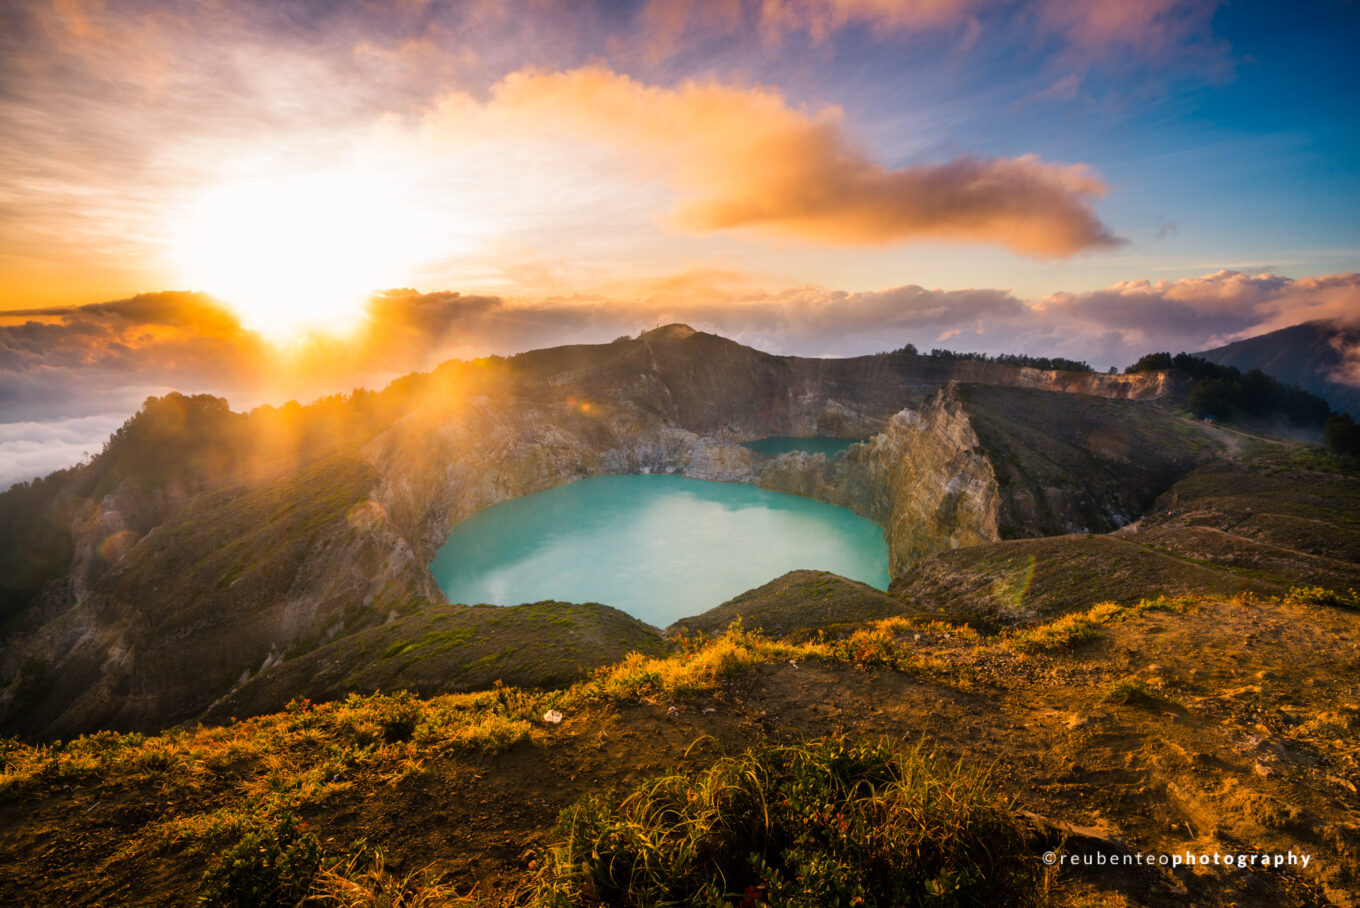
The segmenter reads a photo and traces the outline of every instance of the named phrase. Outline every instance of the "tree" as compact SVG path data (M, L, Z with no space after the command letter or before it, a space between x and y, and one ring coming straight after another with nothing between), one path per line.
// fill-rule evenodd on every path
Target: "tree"
M1337 456L1360 456L1360 425L1357 425L1349 413L1337 413L1327 419L1324 429L1324 440L1328 449Z
M1196 416L1204 418L1225 419L1233 415L1236 409L1235 403L1241 394L1241 384L1227 379L1205 378L1196 383L1191 391L1187 402L1190 409Z
M1155 371L1164 371L1172 368L1172 355L1167 351L1143 355L1136 362L1125 369L1127 374Z

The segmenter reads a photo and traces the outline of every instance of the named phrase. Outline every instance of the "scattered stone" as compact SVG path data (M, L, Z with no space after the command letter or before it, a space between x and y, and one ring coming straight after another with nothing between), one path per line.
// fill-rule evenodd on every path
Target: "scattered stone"
M552 724L560 724L565 716L562 713L554 709L550 709L544 714L542 718L545 723Z

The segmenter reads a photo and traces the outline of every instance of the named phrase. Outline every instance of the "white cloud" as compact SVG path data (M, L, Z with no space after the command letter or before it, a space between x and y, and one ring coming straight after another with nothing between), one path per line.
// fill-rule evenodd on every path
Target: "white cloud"
M25 481L81 462L87 454L96 454L101 450L104 442L130 415L126 413L104 413L96 415L48 421L31 421L0 423L0 488L7 488L17 482Z

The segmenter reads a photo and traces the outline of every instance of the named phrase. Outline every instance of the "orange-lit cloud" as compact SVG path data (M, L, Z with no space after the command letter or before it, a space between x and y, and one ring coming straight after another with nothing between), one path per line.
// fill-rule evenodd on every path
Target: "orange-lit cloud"
M814 113L792 107L777 90L688 81L675 89L648 85L599 65L554 73L526 70L511 74L493 88L490 102L480 107L465 95L447 98L438 116L462 123L479 118L532 131L558 130L578 140L605 144L638 169L668 179L681 196L671 215L676 227L699 232L735 228L833 245L877 245L922 239L994 243L1034 257L1056 257L1119 243L1095 215L1090 203L1105 192L1105 185L1084 165L1054 165L1033 156L988 159L963 156L947 162L888 168L848 137L839 108L826 108Z
M750 276L710 269L612 287L611 294L519 299L397 289L375 295L361 330L349 338L317 337L287 348L274 347L239 325L232 315L201 294L161 293L75 308L33 310L0 318L0 485L75 462L81 451L97 450L104 437L149 395L177 391L225 394L237 408L386 384L392 377L443 361L571 343L599 343L671 322L682 322L773 352L807 355L854 355L901 346L1057 355L1122 367L1148 351L1196 351L1300 322L1330 317L1356 323L1360 305L1360 273L1299 278L1227 271L1174 281L1129 281L1098 291L1053 294L1032 303L1000 289L939 290L912 285L855 293L808 286L766 291ZM1360 345L1346 341L1337 381L1360 386Z
M601 342L677 320L778 353L842 355L872 352L910 342L926 348L949 341L953 348L1060 355L1120 366L1151 350L1199 350L1317 318L1356 321L1360 306L1360 274L1294 278L1227 271L1174 281L1127 281L1102 290L1051 295L1028 302L1005 290L980 288L945 290L909 285L868 292L849 292L810 286L768 290L740 272L699 271L607 288L601 293L524 299L395 288L372 297L362 327L351 337L317 337L280 349L241 327L231 314L201 294L161 293L75 308L8 313L0 322L0 412L7 421L90 415L138 404L143 396L171 389L228 393L237 405L307 396L384 383L394 375L431 367L446 358L513 352L564 343Z
M234 316L204 294L165 292L79 307L18 310L0 313L0 408L9 420L80 416L121 409L139 397L172 389L239 388L253 384L267 355L260 338L242 330Z

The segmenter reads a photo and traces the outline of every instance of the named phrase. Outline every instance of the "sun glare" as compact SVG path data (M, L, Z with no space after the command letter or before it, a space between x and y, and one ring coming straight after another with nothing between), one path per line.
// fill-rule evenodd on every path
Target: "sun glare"
M213 189L199 201L176 253L186 281L229 303L247 327L283 341L314 330L341 334L357 326L367 298L376 289L401 285L419 253L420 232L396 182L380 175L347 170L237 181Z

